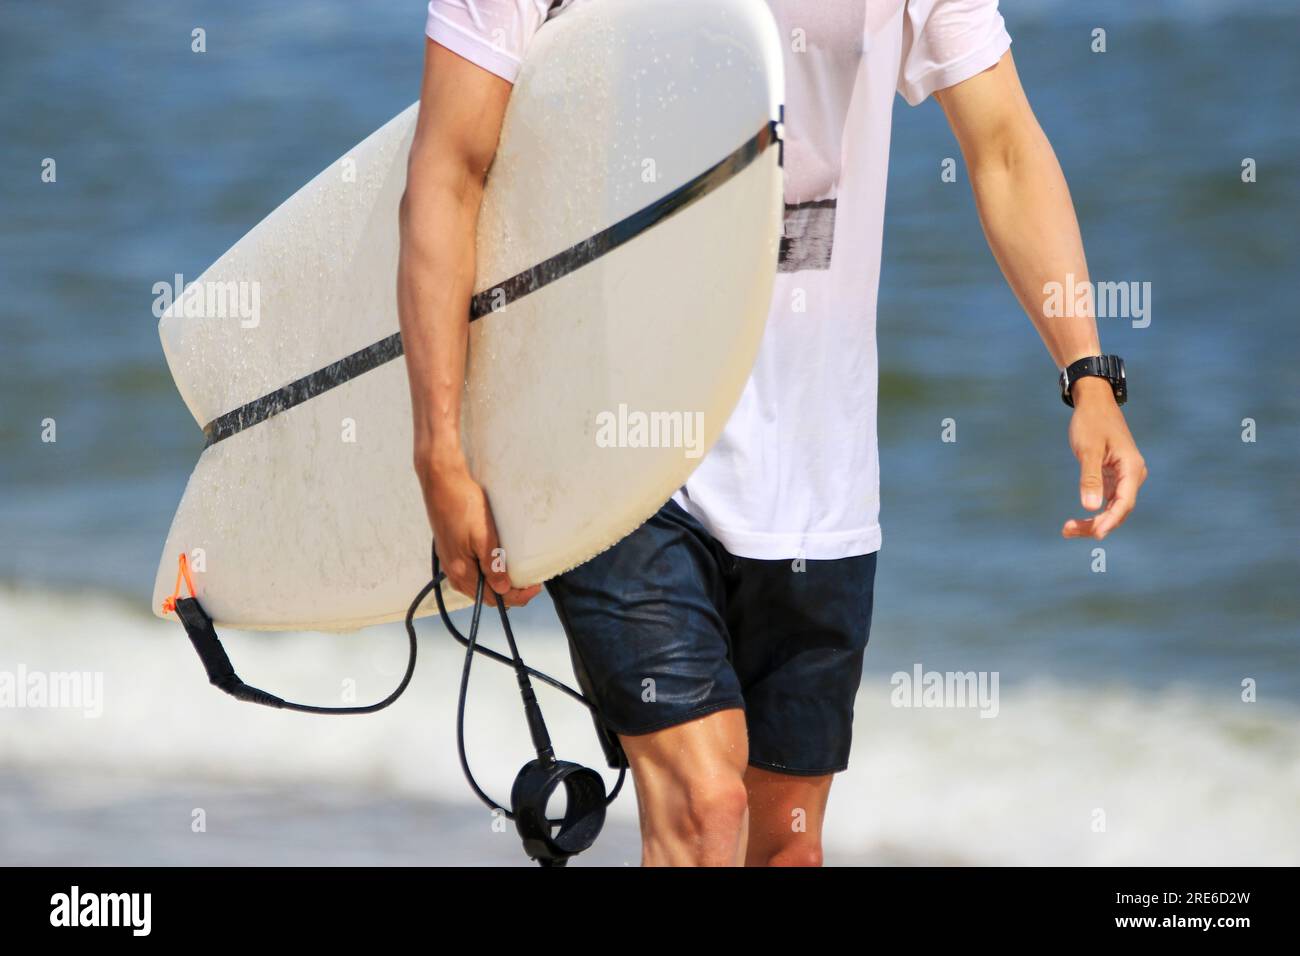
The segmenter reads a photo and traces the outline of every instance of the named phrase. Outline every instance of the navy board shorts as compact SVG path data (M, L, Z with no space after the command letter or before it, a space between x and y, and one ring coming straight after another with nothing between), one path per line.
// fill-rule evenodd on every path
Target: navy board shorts
M568 638L576 679L596 708L596 727L611 767L623 760L617 735L636 736L660 730L727 708L743 708L747 721L750 765L777 772L798 775L824 775L844 770L849 757L854 707L871 622L876 553L833 560L760 560L732 556L679 504L670 500L645 524L610 549L546 584Z

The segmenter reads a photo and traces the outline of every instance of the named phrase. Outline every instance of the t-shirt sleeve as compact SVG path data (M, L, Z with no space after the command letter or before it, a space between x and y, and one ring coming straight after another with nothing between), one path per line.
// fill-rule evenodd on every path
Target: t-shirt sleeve
M898 89L910 105L917 105L934 92L953 86L994 65L1010 46L1011 42L996 0L907 0Z
M425 35L440 45L483 68L511 82L516 79L526 47L545 19L549 4L531 0L429 0Z

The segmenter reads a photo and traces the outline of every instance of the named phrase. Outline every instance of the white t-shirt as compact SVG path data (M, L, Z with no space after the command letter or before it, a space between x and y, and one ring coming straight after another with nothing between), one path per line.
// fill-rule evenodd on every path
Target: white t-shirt
M875 324L892 108L895 91L913 105L994 65L1011 44L994 0L768 0L783 40L786 75L785 150L785 224L777 279L764 337L753 372L721 438L674 497L734 555L762 559L830 559L870 553L880 548ZM426 31L431 39L509 81L514 79L529 40L549 16L576 0L431 0Z

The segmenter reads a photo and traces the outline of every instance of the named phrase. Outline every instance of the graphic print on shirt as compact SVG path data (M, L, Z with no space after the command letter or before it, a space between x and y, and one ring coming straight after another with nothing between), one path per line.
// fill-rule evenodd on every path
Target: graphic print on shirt
M866 0L819 0L815 3L776 0L770 3L782 37L787 84L785 122L785 214L779 261L780 272L830 269L833 250L838 185L840 177L843 133L864 47Z

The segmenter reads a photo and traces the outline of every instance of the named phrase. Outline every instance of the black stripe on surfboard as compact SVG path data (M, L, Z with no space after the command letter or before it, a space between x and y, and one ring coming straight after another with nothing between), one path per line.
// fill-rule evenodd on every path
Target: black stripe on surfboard
M769 122L756 134L721 161L658 200L575 245L471 297L470 322L504 307L600 258L717 189L749 166L766 148L780 141L777 122ZM207 424L203 429L206 448L309 400L403 355L400 331L222 415Z

